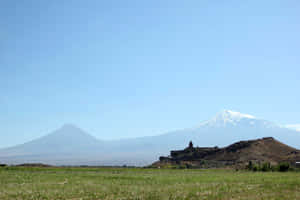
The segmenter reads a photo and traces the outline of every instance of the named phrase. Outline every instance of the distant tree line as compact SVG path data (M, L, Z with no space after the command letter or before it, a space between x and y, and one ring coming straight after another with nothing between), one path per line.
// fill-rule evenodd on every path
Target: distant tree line
M267 162L260 164L254 163L251 161L250 160L248 164L245 168L251 171L255 171L253 172L260 171L264 172L273 171L284 172L291 171L296 170L290 166L290 164L285 162L277 164L278 165L272 165L268 162Z

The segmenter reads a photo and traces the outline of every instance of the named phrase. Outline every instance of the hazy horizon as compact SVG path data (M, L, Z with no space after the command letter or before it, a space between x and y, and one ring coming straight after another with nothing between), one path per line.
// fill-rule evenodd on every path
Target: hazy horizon
M59 133L58 138L60 134L64 134L65 131L69 132L73 130L75 135L79 131L83 131L83 133L88 134L85 136L89 137L91 136L100 141L107 142L112 142L120 140L121 141L125 141L128 139L136 139L149 137L156 136L162 136L166 134L172 134L181 131L196 130L201 127L207 124L211 124L215 126L216 120L220 120L225 121L221 123L227 123L233 120L238 122L241 119L251 119L260 121L264 121L276 126L278 128L284 128L299 132L300 137L300 128L299 130L300 124L287 125L279 124L265 119L259 118L255 116L226 109L224 109L219 112L213 117L202 121L196 125L189 127L183 127L175 130L171 130L157 134L153 135L148 135L128 137L110 138L106 139L104 138L100 138L95 134L88 132L84 129L73 123L66 123L61 125L61 126L42 134L41 136L34 138L25 140L22 142L17 144L13 144L9 146L4 146L0 148L1 149L9 147L12 147L16 145L20 145L37 140L39 140L45 137L49 136L58 131ZM244 133L242 132L239 134L243 135ZM257 139L255 138L247 138L250 139ZM71 135L67 136L71 138ZM271 134L270 137L274 137ZM223 132L226 133L228 132Z
M201 122L209 119L224 109L234 110L294 128L300 127L300 95L299 91L300 81L299 53L300 44L299 35L300 3L296 1L253 1L249 2L175 1L123 1L117 0L108 2L90 1L61 2L57 0L42 2L37 0L21 1L12 0L0 3L1 42L0 47L0 131L1 135L0 148L20 144L45 135L66 123L72 123L98 138L105 139L130 138L161 134L171 131L195 126Z

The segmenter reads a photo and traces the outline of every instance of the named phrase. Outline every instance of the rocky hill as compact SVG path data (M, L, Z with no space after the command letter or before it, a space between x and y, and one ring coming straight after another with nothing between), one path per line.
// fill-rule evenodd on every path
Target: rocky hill
M271 137L267 137L261 139L242 141L235 143L223 148L215 147L194 147L191 141L189 146L183 150L171 151L170 156L166 157L160 157L158 162L154 163L153 166L158 167L168 165L189 165L195 167L213 167L236 166L242 166L248 164L250 160L253 163L261 163L268 162L274 165L283 162L287 162L293 165L298 161L300 161L300 150L293 148L282 143Z

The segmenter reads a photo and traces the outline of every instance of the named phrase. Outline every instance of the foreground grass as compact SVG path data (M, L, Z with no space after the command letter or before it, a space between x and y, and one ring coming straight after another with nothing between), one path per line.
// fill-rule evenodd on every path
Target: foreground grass
M264 173L260 172L255 173L251 172L239 172L228 170L191 170L145 169L80 168L33 168L10 167L6 168L0 168L0 200L11 199L99 199L113 200L120 199L144 200L183 199L264 199L268 200L273 199L300 199L300 173L292 172L283 173L275 172Z

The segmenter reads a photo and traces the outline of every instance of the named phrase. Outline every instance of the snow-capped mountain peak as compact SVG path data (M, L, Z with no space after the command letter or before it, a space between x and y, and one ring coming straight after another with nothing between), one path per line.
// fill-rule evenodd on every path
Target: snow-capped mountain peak
M218 113L216 117L218 118L226 121L227 120L239 120L245 118L251 119L255 119L255 117L251 115L247 114L244 114L239 112L228 110L223 110L222 112Z
M229 124L231 125L235 125L242 120L249 120L249 123L251 123L251 121L256 119L257 118L253 116L248 114L244 114L239 112L228 110L223 110L223 111L219 113L214 117L210 120L202 123L201 126L205 125L208 126L225 126Z

